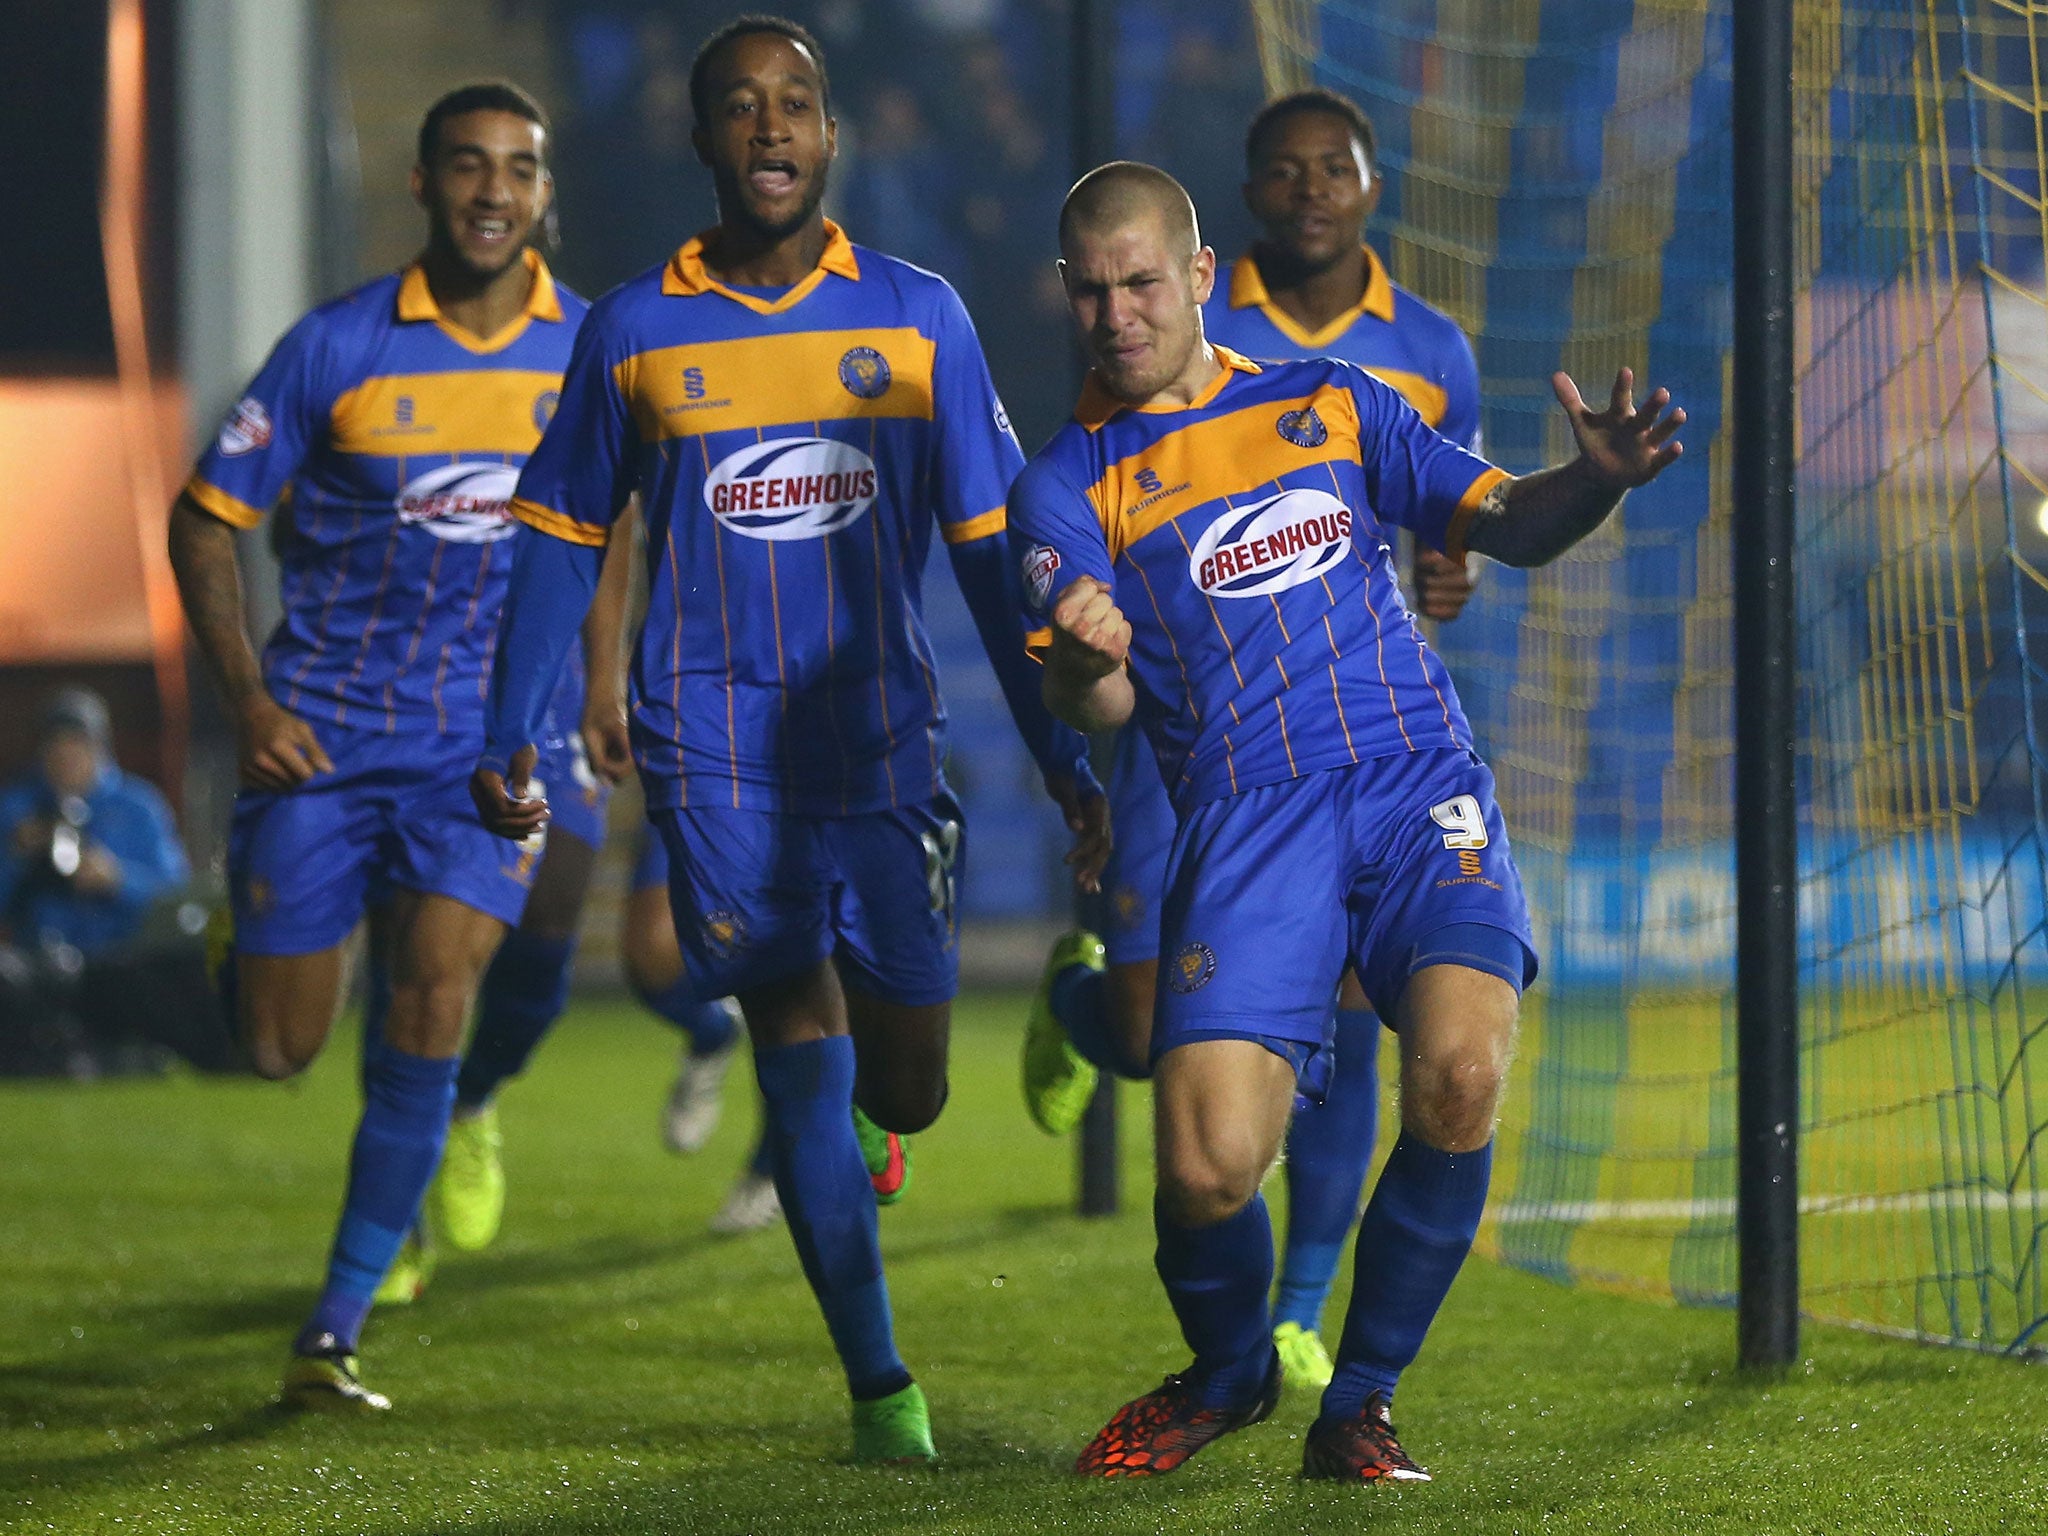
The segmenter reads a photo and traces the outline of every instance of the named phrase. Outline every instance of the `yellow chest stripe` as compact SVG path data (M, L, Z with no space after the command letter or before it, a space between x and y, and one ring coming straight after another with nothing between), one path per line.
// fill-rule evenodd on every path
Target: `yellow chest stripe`
M660 348L630 357L614 368L614 379L645 443L733 430L753 430L816 422L878 418L932 419L935 346L912 327L803 332Z

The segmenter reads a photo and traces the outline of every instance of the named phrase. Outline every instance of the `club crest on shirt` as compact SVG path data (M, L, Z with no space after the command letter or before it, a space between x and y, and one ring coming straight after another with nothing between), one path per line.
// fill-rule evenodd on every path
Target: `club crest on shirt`
M1022 575L1025 597L1032 611L1045 612L1053 579L1061 564L1058 551L1044 544L1034 544L1027 549L1022 561Z
M1311 406L1283 413L1277 420L1277 431L1284 440L1302 448L1314 448L1322 446L1328 439L1327 428L1318 414Z
M517 526L511 516L510 503L517 484L519 469L502 463L466 462L432 468L404 485L394 502L400 525L418 527L436 537L452 543L473 544L496 542L511 537Z
M1217 958L1212 948L1204 943L1193 941L1183 946L1174 957L1168 973L1168 984L1172 991L1183 995L1192 994L1207 985L1217 970Z
M839 363L838 372L841 383L852 394L861 399L876 399L887 393L892 381L892 374L886 358L872 347L857 346L846 351Z
M1317 578L1345 560L1350 555L1353 512L1330 493L1309 489L1292 489L1245 507L1227 509L1209 525L1189 555L1190 578L1212 598L1249 598L1274 593Z
M248 453L268 446L273 436L272 424L263 404L252 396L245 396L236 403L219 429L216 446L222 455L232 457Z
M544 432L552 421L556 413L560 397L558 391L551 390L540 393L535 399L532 412L532 419L536 429Z
M735 912L720 909L707 914L703 921L702 929L705 942L715 955L722 959L732 958L747 942L747 928L742 918Z
M878 488L875 462L856 446L834 439L797 436L746 445L718 461L706 479L703 494L708 509L725 529L750 538L773 541L810 539L831 534L858 521L872 505Z

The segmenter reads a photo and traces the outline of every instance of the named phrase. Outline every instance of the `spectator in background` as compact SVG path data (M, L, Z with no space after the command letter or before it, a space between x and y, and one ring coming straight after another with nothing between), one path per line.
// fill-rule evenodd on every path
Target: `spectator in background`
M123 772L113 761L108 706L88 688L68 688L56 695L42 716L37 767L0 790L0 1072L94 1076L106 1071L158 1066L165 1058L146 1041L170 1048L211 1070L233 1064L226 1034L211 1000L198 939L172 922L161 937L149 916L187 883L189 864L164 799L152 784Z
M18 946L66 945L91 958L135 938L152 903L185 883L190 870L165 801L152 784L124 773L112 760L108 709L99 695L83 687L60 691L43 714L37 768L0 791L0 919Z
M929 128L917 98L906 87L892 82L879 85L868 96L856 153L839 199L841 222L861 241L886 238L893 253L914 264L961 281L966 253L957 233L953 168L955 156L942 152Z

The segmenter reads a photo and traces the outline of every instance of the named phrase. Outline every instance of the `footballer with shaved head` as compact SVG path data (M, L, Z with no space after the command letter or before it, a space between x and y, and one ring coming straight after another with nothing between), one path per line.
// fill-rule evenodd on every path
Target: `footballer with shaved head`
M670 899L689 980L700 997L738 996L752 1037L774 1177L792 1236L846 1374L856 1460L927 1460L934 1454L927 1401L897 1351L878 1242L876 1203L903 1191L902 1135L931 1124L945 1101L950 1002L958 982L954 900L964 828L943 771L947 739L919 587L936 526L1018 725L1078 840L1070 862L1091 886L1107 849L1106 803L1086 767L1086 741L1047 712L1028 656L1006 533L1005 493L1022 460L963 305L944 280L854 243L820 211L838 138L824 53L807 30L780 17L751 16L721 27L700 48L689 76L696 150L715 182L720 223L599 302L579 336L555 421L522 476L514 510L523 527L491 693L487 747L472 788L487 821L512 838L530 834L547 812L526 785L547 693L590 598L612 522L637 491L649 554L651 601L633 668L633 739L651 816L667 854Z
M1334 356L1362 367L1401 394L1431 428L1479 452L1480 385L1471 347L1454 321L1393 282L1363 234L1384 187L1372 124L1357 104L1327 89L1310 89L1276 98L1254 114L1245 136L1245 203L1262 228L1261 238L1233 263L1221 265L1202 316L1207 337L1257 359ZM1052 948L1028 1017L1022 1064L1026 1107L1042 1129L1060 1135L1077 1123L1102 1069L1135 1078L1148 1075L1166 859L1176 824L1173 809L1141 730L1119 732L1108 782L1117 840L1104 872L1101 932L1066 933ZM1320 1317L1358 1209L1376 1138L1379 1092L1377 1058L1383 1029L1349 969L1333 1002L1333 1041L1323 1098L1300 1104L1286 1139L1287 1222L1274 1308L1274 1337L1288 1390L1320 1393L1333 1377ZM1422 618L1456 619L1474 588L1468 568L1419 543L1413 545L1411 594Z
M1545 563L1597 528L1624 496L1676 459L1682 415L1659 389L1636 408L1626 368L1597 412L1562 373L1553 382L1580 450L1568 463L1517 479L1433 431L1400 394L1356 365L1331 358L1259 364L1206 339L1202 312L1217 274L1183 189L1158 169L1119 161L1081 179L1060 216L1061 272L1073 316L1094 364L1072 419L1026 466L1009 499L1026 603L1043 615L1044 695L1051 710L1083 731L1141 726L1174 802L1151 1049L1157 1154L1156 1265L1194 1360L1119 1410L1079 1456L1078 1472L1115 1478L1168 1473L1217 1437L1269 1415L1282 1381L1269 1318L1274 1246L1260 1183L1278 1152L1298 1091L1326 1048L1330 1000L1348 963L1402 1045L1402 1132L1374 1190L1357 1240L1353 1292L1330 1384L1305 1438L1304 1475L1354 1481L1426 1477L1392 1432L1390 1401L1472 1244L1490 1178L1493 1121L1524 987L1536 972L1528 915L1489 772L1477 755L1452 683L1400 596L1387 541L1399 527L1458 562L1468 549L1521 567Z

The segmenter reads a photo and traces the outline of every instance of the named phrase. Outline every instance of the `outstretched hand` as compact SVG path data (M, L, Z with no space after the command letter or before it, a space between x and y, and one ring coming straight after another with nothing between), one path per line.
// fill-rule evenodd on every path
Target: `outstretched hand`
M1675 435L1687 418L1682 407L1664 412L1672 396L1661 386L1648 396L1640 409L1633 404L1633 371L1624 367L1617 372L1607 410L1595 412L1586 404L1573 380L1562 370L1552 377L1555 394L1568 415L1584 466L1619 493L1646 484L1682 454L1682 447Z
M545 826L550 816L546 799L528 794L530 780L539 755L532 744L520 748L510 759L508 774L501 776L495 770L480 766L474 772L469 786L472 799L486 827L494 834L521 842Z

